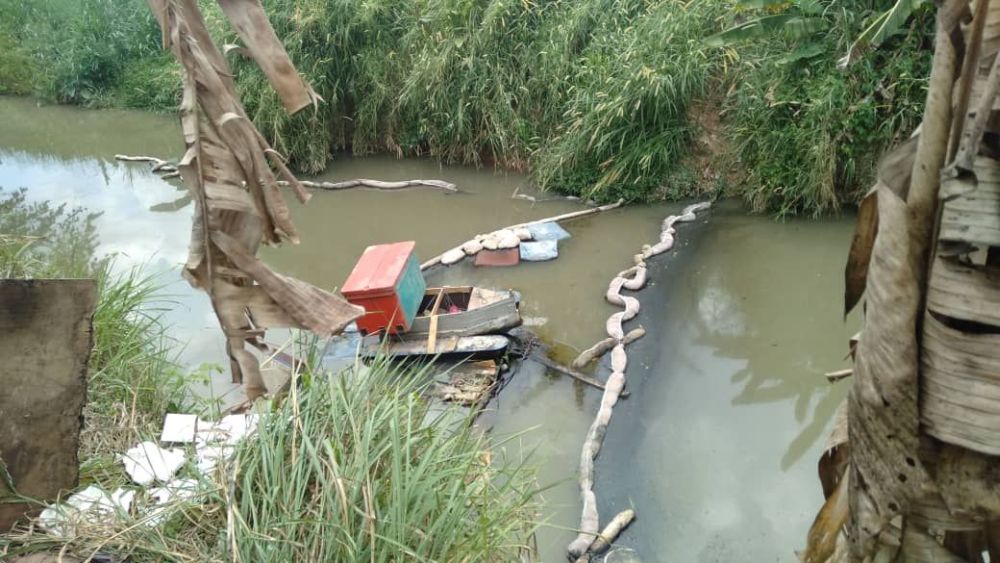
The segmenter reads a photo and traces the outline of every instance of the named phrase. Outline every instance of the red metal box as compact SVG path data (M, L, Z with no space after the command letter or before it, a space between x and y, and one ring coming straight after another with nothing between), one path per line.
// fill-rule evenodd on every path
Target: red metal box
M391 334L408 331L425 292L425 284L414 253L415 242L409 241L390 244L370 246L366 249L342 287L341 292L349 302L364 307L367 314L357 320L358 328L367 335L384 330Z

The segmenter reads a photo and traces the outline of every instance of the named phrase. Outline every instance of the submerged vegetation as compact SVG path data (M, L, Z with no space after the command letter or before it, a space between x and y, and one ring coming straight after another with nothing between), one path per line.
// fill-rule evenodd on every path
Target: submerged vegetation
M298 68L326 101L315 110L288 117L256 66L233 56L239 92L260 131L303 172L320 172L339 150L434 156L450 161L483 164L529 171L539 186L605 201L623 197L630 201L685 197L698 191L726 189L745 198L756 211L824 213L854 202L871 180L875 158L885 147L912 132L924 97L932 21L930 3L913 3L916 12L881 37L882 49L855 50L854 63L842 70L836 63L894 4L889 0L758 2L635 0L592 0L528 2L520 0L264 0L271 21ZM38 94L61 102L166 109L178 103L179 75L175 64L159 50L159 31L144 2L100 0L23 2L0 0L0 43L16 47L0 51L0 69L34 67L32 73L0 73L0 91ZM212 3L204 5L210 29L225 43L237 42ZM702 131L691 108L721 114L719 131ZM690 157L706 133L721 139L705 162ZM719 30L736 27L740 32L718 37Z
M31 552L54 550L85 558L101 552L132 561L353 561L358 560L511 561L526 549L537 522L536 485L530 466L492 460L493 449L503 444L482 435L448 410L435 412L422 395L426 374L378 361L374 365L338 374L307 371L284 399L262 407L258 432L241 443L232 460L211 474L202 474L191 461L179 475L197 481L197 495L172 500L152 517L126 514L78 525L75 536L63 539L24 528L0 536L0 559ZM210 406L192 400L188 386L193 379L175 363L156 306L163 301L154 280L134 270L117 274L111 258L97 258L96 216L83 210L30 202L23 191L0 191L0 263L5 277L96 277L99 289L80 454L82 487L93 483L108 491L131 485L117 457L142 439L156 439L166 412L200 412ZM146 493L140 490L137 502L147 502Z

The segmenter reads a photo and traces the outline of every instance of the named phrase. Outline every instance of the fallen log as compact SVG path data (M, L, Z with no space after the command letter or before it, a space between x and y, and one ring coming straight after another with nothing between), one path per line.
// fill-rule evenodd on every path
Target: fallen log
M532 225L550 222L563 222L618 208L625 202L622 198L615 203L573 212L503 227L499 229L495 229L494 232L505 229L514 230ZM441 263L443 256L457 249L461 250L463 246L474 241L476 239L470 239L424 262L421 266L421 271L426 270Z
M340 190L356 188L365 188L383 190L390 190L420 187L428 187L440 189L450 192L456 193L460 191L454 184L440 180L430 180L420 179L397 181L381 181L362 178L338 182L320 182L304 180L298 182L303 186L316 189L331 190ZM279 182L279 185L287 185L287 182Z
M134 156L117 154L113 157L118 161L141 162L147 162L151 164L151 170L154 172L164 172L173 173L177 172L176 166L170 162L156 157L148 156Z
M355 188L366 188L384 190L390 190L417 187L428 187L440 189L450 192L459 192L460 190L452 183L441 180L431 179L420 179L396 181L382 181L362 178L337 182L299 180L299 184L309 188L329 190L339 190ZM156 157L140 155L136 156L116 154L115 159L120 161L139 162L147 162L151 164L153 172L168 172L162 178L171 178L179 176L176 166L168 161ZM287 187L289 185L287 181L277 181L278 185Z
M538 362L551 369L559 373L570 377L583 383L598 389L605 390L605 385L598 380L561 364L549 358L543 354L532 355ZM627 397L630 393L624 390L621 394L622 397Z

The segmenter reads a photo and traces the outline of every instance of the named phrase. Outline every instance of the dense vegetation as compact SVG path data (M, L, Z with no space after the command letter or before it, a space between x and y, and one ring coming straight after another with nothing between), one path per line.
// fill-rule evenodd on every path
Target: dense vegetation
M319 109L288 118L255 65L235 63L240 91L259 129L305 173L322 170L337 151L430 155L447 160L529 170L539 186L602 200L674 198L726 189L745 197L757 211L824 213L856 200L870 180L876 154L914 128L923 99L933 18L930 7L920 8L880 49L864 52L844 71L835 64L858 35L893 3L889 0L801 0L737 4L724 0L537 0L265 0L266 9L299 69L326 101ZM0 72L0 92L32 92L62 102L167 109L176 104L180 78L175 64L158 49L159 32L143 1L0 0L0 47L0 70L32 68L31 72ZM786 23L716 44L706 40L715 33L761 16ZM723 142L703 146L700 111L723 116L720 130L707 132ZM208 22L219 39L230 44L237 39L207 1Z

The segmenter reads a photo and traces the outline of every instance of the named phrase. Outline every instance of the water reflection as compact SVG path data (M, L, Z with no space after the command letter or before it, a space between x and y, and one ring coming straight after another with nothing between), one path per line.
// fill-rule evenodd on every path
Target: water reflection
M842 265L840 257L846 250L847 221L790 221L762 226L731 217L732 228L713 231L713 249L725 255L707 264L702 274L703 286L698 297L698 341L711 347L722 357L745 360L745 365L731 375L731 382L740 388L732 400L732 405L791 403L799 432L790 442L779 463L785 471L801 459L824 437L823 432L844 394L843 385L831 385L822 374L843 367L848 338L858 320L852 316L845 322L841 320L838 297L842 292Z

